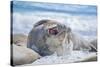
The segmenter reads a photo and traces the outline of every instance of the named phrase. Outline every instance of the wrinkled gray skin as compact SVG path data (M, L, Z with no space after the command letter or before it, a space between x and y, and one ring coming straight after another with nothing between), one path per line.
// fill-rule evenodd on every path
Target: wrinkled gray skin
M41 56L42 54L42 56L51 54L52 52L51 53L48 49L48 47L45 43L45 35L46 33L44 29L43 28L43 27L39 28L36 28L32 29L30 33L29 32L28 40L27 47L32 49L39 53Z
M73 44L73 50L85 50L90 51L91 49L92 48L96 50L96 48L92 45L94 44L92 44L80 37L73 33L70 28L66 26L63 24L58 23L57 21L51 20L42 20L38 22L37 22L34 26L32 30L30 32L28 36L28 38L27 47L32 49L33 50L34 50L42 56L50 55L54 53L55 51L59 54L57 55L61 55L62 52L63 54L63 49L62 44L63 40L65 40L65 44L68 45L69 45L70 42L74 43ZM47 30L48 30L47 26L49 25L47 24L51 24L52 26L52 22L53 24L57 24L56 28L57 26L59 33L57 35L53 35L49 34ZM65 36L66 34L66 38Z

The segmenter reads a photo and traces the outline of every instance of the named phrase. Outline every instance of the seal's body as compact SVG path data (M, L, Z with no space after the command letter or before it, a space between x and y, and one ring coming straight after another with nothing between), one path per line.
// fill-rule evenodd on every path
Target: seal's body
M40 54L42 56L50 55L54 53L55 52L57 52L57 55L62 55L64 51L65 52L69 52L67 51L71 49L74 50L91 50L91 47L95 48L94 47L90 45L93 45L91 44L87 41L86 41L82 38L80 38L74 34L73 33L69 27L65 26L65 25L53 20L42 20L38 22L37 22L32 29L29 34L28 37L27 47L32 49L33 50L34 50ZM70 43L72 47L73 46L74 47L70 48ZM63 47L65 46L66 44L66 47ZM61 44L64 44L64 46L63 45ZM67 49L64 49L65 48Z

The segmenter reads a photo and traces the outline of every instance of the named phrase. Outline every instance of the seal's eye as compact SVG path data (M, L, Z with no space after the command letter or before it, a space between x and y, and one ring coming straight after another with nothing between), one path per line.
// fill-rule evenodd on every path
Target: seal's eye
M48 30L49 34L56 35L58 34L58 30L54 28L51 28Z

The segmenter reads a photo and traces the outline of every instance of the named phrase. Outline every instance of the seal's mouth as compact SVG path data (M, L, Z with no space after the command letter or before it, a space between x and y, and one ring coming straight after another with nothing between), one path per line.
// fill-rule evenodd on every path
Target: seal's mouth
M48 30L49 34L53 35L57 35L59 32L57 29L53 28L49 28Z

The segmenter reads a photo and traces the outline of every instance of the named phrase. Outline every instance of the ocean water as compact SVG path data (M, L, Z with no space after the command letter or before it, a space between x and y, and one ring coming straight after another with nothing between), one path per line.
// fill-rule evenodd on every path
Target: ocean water
M28 35L28 34L32 28L34 24L41 20L46 19L55 20L68 26L72 29L72 31L78 34L83 37L88 39L95 38L97 35L97 17L95 16L78 15L65 14L61 13L46 12L42 12L41 14L41 12L29 13L20 13L17 12L13 13L13 32L14 34L19 33L25 34Z

